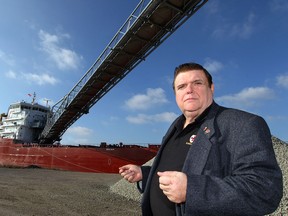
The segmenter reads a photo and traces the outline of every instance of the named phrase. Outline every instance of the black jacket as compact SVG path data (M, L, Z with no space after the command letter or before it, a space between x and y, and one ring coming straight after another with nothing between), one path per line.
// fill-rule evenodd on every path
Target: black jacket
M253 114L234 109L230 109L222 107L213 102L212 106L208 114L206 119L202 124L192 145L187 155L182 171L187 175L188 179L186 199L185 203L175 205L177 215L207 215L211 216L238 215L263 215L271 213L276 210L282 197L283 186L282 179L282 173L277 163L272 143L270 131L264 119ZM143 180L142 181L142 212L143 216L148 216L152 215L150 205L150 196L149 191L152 175L161 157L161 153L167 142L175 129L174 125L178 118L172 124L163 138L161 147L154 161L152 167L142 167Z

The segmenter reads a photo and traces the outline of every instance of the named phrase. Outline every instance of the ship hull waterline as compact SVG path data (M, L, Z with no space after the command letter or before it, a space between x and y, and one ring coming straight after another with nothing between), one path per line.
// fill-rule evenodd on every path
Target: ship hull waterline
M138 165L141 165L152 159L157 154L157 147L144 147L136 145L126 145L120 146L116 145L104 147L92 146L77 146L55 145L49 145L45 146L36 144L17 144L11 139L4 139L0 138L0 166L5 167L36 167L48 169L65 170L70 171L104 173L118 173L119 167L130 163Z

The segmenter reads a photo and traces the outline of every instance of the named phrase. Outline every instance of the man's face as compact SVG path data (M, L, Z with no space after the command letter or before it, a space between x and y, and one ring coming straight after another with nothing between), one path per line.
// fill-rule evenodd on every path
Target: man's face
M192 118L193 120L197 117L209 106L210 106L213 100L214 85L209 87L208 81L203 71L201 70L189 70L191 71L181 72L176 76L174 83L176 99L176 102L179 108L182 112L186 118Z

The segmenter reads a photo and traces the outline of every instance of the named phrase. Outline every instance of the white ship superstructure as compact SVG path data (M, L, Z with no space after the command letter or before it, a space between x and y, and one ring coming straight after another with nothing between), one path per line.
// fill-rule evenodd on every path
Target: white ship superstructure
M14 103L10 105L8 110L7 115L1 116L0 127L0 137L4 138L8 138L21 141L22 142L29 143L37 141L39 135L42 131L46 123L47 117L50 110L49 108L36 103L35 104L33 99L33 103L28 103L23 101Z

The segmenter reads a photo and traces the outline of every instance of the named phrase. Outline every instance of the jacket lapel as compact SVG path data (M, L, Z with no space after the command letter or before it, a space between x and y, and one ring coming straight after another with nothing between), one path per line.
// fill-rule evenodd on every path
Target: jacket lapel
M183 172L188 171L188 173L197 174L201 174L202 170L203 170L207 160L212 144L207 135L202 131L205 128L201 128L197 135L197 136L194 142L190 148L186 159L183 168Z
M195 174L200 175L202 172L204 168L207 161L212 144L211 139L215 133L214 122L216 114L219 108L219 106L214 103L213 104L209 113L208 114L206 119L200 127L195 140L190 148L183 166L183 172L191 174Z

